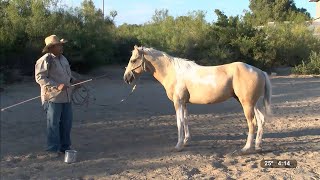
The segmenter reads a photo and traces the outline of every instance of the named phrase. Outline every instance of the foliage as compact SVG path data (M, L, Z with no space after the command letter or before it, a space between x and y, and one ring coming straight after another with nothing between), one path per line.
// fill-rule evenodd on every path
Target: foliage
M256 66L265 70L277 66L295 66L300 69L307 69L311 66L313 67L316 62L314 57L309 58L311 52L319 53L320 40L315 38L304 22L310 19L309 13L304 9L297 8L293 0L250 0L250 7L251 11L246 13L244 17L234 16L228 17L219 10L214 11L217 17L216 21L209 22L205 21L206 13L202 11L194 11L182 16L174 17L165 9L156 10L149 22L141 25L123 24L117 27L113 24L118 14L115 10L109 12L110 16L103 17L102 11L95 7L92 0L83 0L81 6L77 8L61 7L56 6L59 0L4 0L0 2L0 57L1 69L17 69L23 74L32 75L34 70L34 63L41 55L41 51L44 46L44 38L51 34L55 34L62 38L68 39L69 43L65 44L65 55L69 60L73 70L80 72L86 72L98 66L112 63L117 64L127 63L134 45L150 46L168 53L174 56L190 59L204 65L215 65L238 61L242 61ZM2 71L1 81L4 81L9 74ZM270 21L275 21L274 25L266 25Z
M305 74L303 75L310 74L320 74L320 54L316 52L312 52L310 56L310 58L307 62L303 61L302 60L302 64L299 65L294 67L293 72L297 74Z
M58 0L11 0L0 3L1 8L0 21L4 25L0 27L1 65L10 68L17 68L22 69L22 73L31 75L33 72L34 63L41 55L41 51L44 46L44 38L51 34L55 34L70 41L65 46L65 54L71 62L73 66L73 70L83 72L100 65L112 62L113 58L113 42L112 35L115 30L114 24L110 17L103 18L101 10L97 10L91 0L84 0L79 8L73 8L65 9L56 7ZM26 69L21 67L31 67Z
M319 40L314 37L312 33L307 27L306 25L302 24L279 24L274 27L269 27L266 31L268 35L268 43L270 47L275 50L275 55L272 60L272 66L277 66L281 65L294 66L300 63L304 59L308 59L309 56L312 50L313 51L319 52L319 48L320 44Z
M310 19L310 15L305 8L297 8L293 0L251 0L250 3L249 7L251 11L246 14L247 21L248 20L255 25L264 25L268 22L273 22L271 21L279 22L288 21L303 22Z

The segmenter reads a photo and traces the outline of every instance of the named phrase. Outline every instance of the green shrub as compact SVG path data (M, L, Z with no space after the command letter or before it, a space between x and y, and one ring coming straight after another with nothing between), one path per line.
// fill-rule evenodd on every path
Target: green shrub
M312 52L310 56L310 57L309 61L306 62L302 61L302 64L299 65L294 67L293 72L296 74L304 74L302 75L311 74L320 74L320 54L315 52Z
M55 34L62 38L68 39L69 43L65 45L65 55L70 62L72 70L82 73L87 72L96 67L108 64L118 64L127 63L134 45L139 45L156 48L174 56L191 59L202 65L217 65L237 61L242 61L253 65L265 70L272 67L283 66L289 66L303 69L303 73L316 72L316 61L310 60L302 63L302 60L309 59L310 52L320 53L320 40L315 38L309 28L302 23L309 16L303 11L299 15L293 7L288 13L286 9L281 9L281 19L277 18L276 25L272 27L255 27L257 17L260 26L264 22L268 22L263 13L258 13L262 17L258 17L254 14L248 13L243 17L228 17L219 10L214 11L218 19L213 22L206 22L206 13L202 11L194 11L182 16L174 17L169 14L168 10L156 10L154 15L150 21L142 25L130 25L126 24L116 27L113 21L117 13L113 12L108 16L103 17L101 10L95 8L92 0L83 0L81 6L77 8L61 8L56 6L57 0L34 1L26 0L6 0L0 2L0 50L0 68L6 67L7 70L17 69L21 75L33 75L35 61L42 55L41 51L44 46L44 38L51 34ZM1 82L13 80L16 75L2 72ZM296 22L291 24L279 22L285 20L290 20ZM258 9L265 6L257 6Z
M281 65L292 66L292 67L300 64L303 59L308 59L311 52L315 51L319 52L320 41L313 36L313 32L309 30L305 24L277 24L273 27L269 27L265 30L268 36L268 45L270 49L274 49L276 53L272 60L270 59L272 66L277 66Z

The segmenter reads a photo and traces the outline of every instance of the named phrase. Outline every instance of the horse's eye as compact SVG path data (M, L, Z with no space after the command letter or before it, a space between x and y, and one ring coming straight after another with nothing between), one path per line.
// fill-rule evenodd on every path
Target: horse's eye
M138 60L136 59L131 60L132 63L134 63Z

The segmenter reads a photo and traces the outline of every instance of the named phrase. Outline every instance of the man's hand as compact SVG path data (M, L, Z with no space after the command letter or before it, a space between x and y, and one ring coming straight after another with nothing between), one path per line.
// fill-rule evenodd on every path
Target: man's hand
M68 88L65 84L59 84L58 89L60 91L62 91Z

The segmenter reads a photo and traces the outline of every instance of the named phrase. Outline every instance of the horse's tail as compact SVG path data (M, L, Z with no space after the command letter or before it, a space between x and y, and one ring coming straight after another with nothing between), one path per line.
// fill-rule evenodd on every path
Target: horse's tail
M269 78L267 73L265 72L263 72L263 73L265 77L265 87L264 100L263 98L265 109L266 115L270 115L269 116L272 114L271 105L272 88L272 86Z

